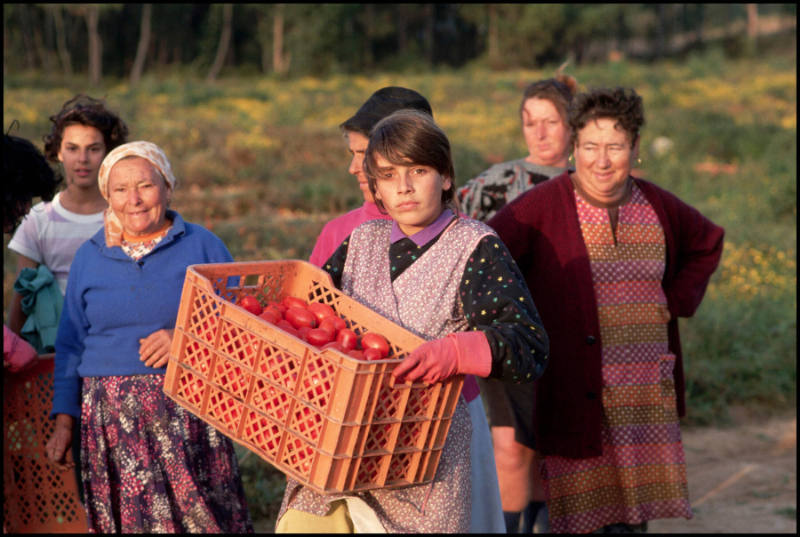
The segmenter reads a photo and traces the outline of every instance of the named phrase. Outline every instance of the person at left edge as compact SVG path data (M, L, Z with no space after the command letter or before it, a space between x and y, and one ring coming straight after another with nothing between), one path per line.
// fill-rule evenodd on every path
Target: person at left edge
M183 220L178 213L168 208L177 183L162 149L151 142L137 141L118 146L105 157L98 176L99 188L109 203L102 229L78 249L70 273L56 343L52 418L56 420L55 431L45 447L49 460L64 470L68 465L63 458L72 441L72 420L81 416L81 470L89 530L95 532L252 532L252 526L243 490L236 457L231 441L169 399L163 392L164 374L187 266L191 264L229 262L233 259L222 241L208 230Z
M44 200L52 199L60 180L54 173L39 150L29 141L23 138L5 134L3 145L3 232L10 234L16 229L24 215L29 211L34 197L39 197ZM4 374L22 371L35 364L37 357L36 350L26 341L13 331L4 322L3 335L4 356L3 365Z
M50 117L51 130L44 138L44 155L48 161L59 164L55 173L63 177L64 187L51 198L34 205L22 221L8 244L8 249L16 255L17 275L8 313L9 328L18 334L30 337L34 331L33 342L38 339L37 350L43 358L52 358L54 336L72 261L79 246L94 235L103 226L103 215L108 203L98 189L98 173L101 164L108 152L128 141L129 130L124 120L103 100L83 94L78 94L64 103L58 112ZM82 484L76 468L76 478L79 496L83 502ZM72 456L75 461L80 460L79 445L74 443ZM50 272L55 280L55 285L44 285ZM73 435L79 436L80 423L76 420ZM23 301L34 309L23 308Z

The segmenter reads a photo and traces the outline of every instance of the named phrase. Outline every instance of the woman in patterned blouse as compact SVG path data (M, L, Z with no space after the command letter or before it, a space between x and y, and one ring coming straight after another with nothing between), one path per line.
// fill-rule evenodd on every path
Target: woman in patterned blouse
M559 71L554 78L535 81L525 88L519 109L522 131L529 154L521 158L493 165L457 189L456 193L461 210L469 217L486 222L503 206L537 184L562 173L567 169L570 150L570 128L568 124L567 110L577 89L577 80Z
M404 109L391 115L374 126L364 160L370 188L377 203L393 220L369 220L354 230L324 266L338 287L375 311L428 340L403 360L392 373L401 381L437 382L456 374L488 376L514 382L529 382L539 377L547 364L548 340L521 275L503 244L486 224L459 216L452 206L454 174L448 139L428 115ZM490 437L486 423L472 419L462 396L457 404L435 478L431 484L348 495L322 495L289 480L276 530L280 532L329 531L334 527L358 532L465 533L469 531L472 494L480 496L488 484L471 482L470 436Z
M646 530L648 519L692 517L678 419L684 412L684 383L677 318L693 316L721 257L724 231L693 208L658 186L630 175L637 156L644 113L641 97L632 89L597 89L574 97L569 116L576 169L539 185L504 207L489 223L507 245L525 275L551 341L551 362L537 386L534 421L537 450L544 455L544 476L550 525L552 532L626 532Z

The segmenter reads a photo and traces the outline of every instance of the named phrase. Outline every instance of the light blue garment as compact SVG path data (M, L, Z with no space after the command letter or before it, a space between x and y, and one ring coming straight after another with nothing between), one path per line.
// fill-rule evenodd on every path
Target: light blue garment
M482 399L479 395L467 404L472 423L473 432L470 445L472 489L470 533L484 534L489 533L506 533L506 526L504 521L492 441Z
M14 284L14 290L22 296L21 310L28 317L21 330L21 336L33 346L39 354L50 353L54 352L57 332L63 304L63 297L55 277L47 267L42 264L35 269L27 267L22 270Z

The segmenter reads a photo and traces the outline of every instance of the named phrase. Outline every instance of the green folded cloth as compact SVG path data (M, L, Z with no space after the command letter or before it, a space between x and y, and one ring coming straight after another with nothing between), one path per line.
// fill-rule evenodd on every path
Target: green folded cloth
M39 354L55 352L55 343L63 302L63 297L57 282L49 269L44 265L39 265L38 268L24 268L14 283L14 290L22 296L22 311L27 317L20 335L34 347Z

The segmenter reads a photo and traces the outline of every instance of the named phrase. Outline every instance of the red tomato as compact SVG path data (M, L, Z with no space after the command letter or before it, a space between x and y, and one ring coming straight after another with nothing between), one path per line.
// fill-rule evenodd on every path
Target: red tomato
M263 309L260 303L257 298L251 295L246 295L241 297L239 301L239 305L255 315L259 315L262 313Z
M236 345L231 344L232 338L229 331L222 334L222 342L225 344L223 348L225 352L226 352L230 355L236 354L241 361L245 359L244 349L237 349Z
M312 441L316 441L318 436L318 430L316 426L320 419L318 414L314 413L306 407L304 407L302 413L303 413L304 421L300 423L299 430L302 432L308 431L308 435Z
M235 366L230 380L236 389L241 390L247 388L248 381L244 374L239 366Z
M287 309L287 310L292 307L300 307L306 309L308 305L304 300L297 297L290 296L286 296L281 302Z
M305 340L303 341L307 341L307 336L308 332L313 329L309 326L302 326L297 329L298 335L299 338Z
M294 336L299 337L299 334L296 328L290 323L286 320L281 320L275 325L285 331Z
M258 316L261 318L272 324L277 324L282 318L275 308L267 308Z
M288 308L283 304L279 302L273 301L272 301L268 303L267 307L272 307L277 308L282 317L283 316Z
M320 323L327 317L337 316L332 307L326 304L319 302L312 302L308 304L307 309L313 313L316 317Z
M345 354L348 354L348 350L343 347L339 342L335 341L324 344L322 347L322 350L328 349L330 348L336 350Z
M208 368L209 356L211 353L207 348L201 347L199 343L195 341L191 341L191 347L193 352L189 355L187 352L186 361L188 364L202 373L205 373Z
M273 303L269 303L264 309L264 311L271 311L277 316L279 320L283 318L286 309L281 306L278 306Z
M363 352L363 359L368 360L380 360L384 357L381 352L381 351L376 348L369 347L371 348L366 348Z
M351 350L356 348L357 344L357 336L354 331L346 328L339 330L339 331L336 337L336 342L340 344L347 351Z
M324 330L330 334L331 334L332 338L336 337L338 331L336 327L335 318L333 317L327 317L319 321L319 328Z
M308 326L312 328L316 327L316 317L308 309L299 307L293 306L286 311L285 318L291 324L298 329L303 326Z
M380 351L382 357L388 356L389 352L389 346L387 340L382 335L374 333L367 333L362 336L361 341L362 348L365 349L374 348Z
M364 359L364 355L363 351L355 349L351 349L347 354L352 357L357 359L362 360Z
M218 322L217 317L211 317L203 322L203 329L207 342L212 343L214 342L215 334Z
M338 334L338 331L347 327L346 322L341 318L337 316L327 317L326 321L332 324Z
M330 333L325 330L321 328L314 328L310 329L306 335L306 341L318 347L330 342L333 341L333 337Z
M261 358L258 362L259 364L258 371L265 376L269 376L271 365L279 365L282 361L281 356L276 354L276 356L271 359L272 352L271 352L270 348L265 346Z
M239 418L239 413L234 408L231 412L223 414L221 421L227 426L230 431L236 431L238 426ZM234 405L230 404L226 406L226 409L230 408Z

